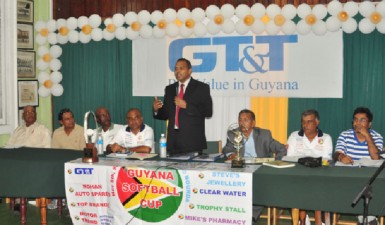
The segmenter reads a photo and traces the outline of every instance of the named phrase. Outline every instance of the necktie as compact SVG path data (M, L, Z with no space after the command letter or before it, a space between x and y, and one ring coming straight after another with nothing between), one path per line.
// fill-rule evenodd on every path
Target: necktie
M180 107L177 106L176 109L175 121L175 125L178 129L179 127L179 113ZM181 84L179 94L178 92L178 97L181 99L183 99L184 93L184 84Z

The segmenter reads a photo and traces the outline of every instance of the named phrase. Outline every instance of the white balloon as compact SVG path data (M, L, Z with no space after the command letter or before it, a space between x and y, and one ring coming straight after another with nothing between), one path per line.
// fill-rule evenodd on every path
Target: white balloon
M326 25L324 21L318 21L317 23L312 26L313 33L319 36L320 36L324 35L327 31Z
M126 35L128 39L132 40L136 39L139 35L139 32L133 30L129 28L127 29L126 30Z
M48 50L47 46L39 46L37 50L37 52L38 56L42 57L43 56L48 53L49 53L49 48Z
M247 15L251 13L250 9L247 5L243 4L241 4L237 6L235 10L235 14L240 20L244 20L242 19Z
M51 73L51 81L56 84L62 81L62 73L57 71L55 71Z
M38 92L39 96L44 97L48 97L50 94L51 93L49 89L45 88L44 86L40 86L38 90Z
M234 12L235 10L233 5L227 3L227 4L222 5L221 9L220 10L222 15L226 18L231 18L234 14Z
M201 8L195 8L193 11L192 9L191 16L196 22L200 22L204 20L205 18L205 11Z
M46 23L42 21L40 21L40 20L36 22L35 25L35 30L38 32L40 32L41 29L46 28Z
M206 16L211 19L213 19L216 15L220 14L220 8L219 10L218 6L214 5L211 5L207 7L206 10Z
M343 9L345 11L349 14L349 17L354 17L358 12L358 4L356 2L350 1L346 3L345 2Z
M383 16L385 16L385 1L382 1L378 3L376 7L376 11L378 12Z
M153 24L157 24L157 22L163 18L163 13L161 11L157 10L155 10L155 11L151 13L151 21Z
M265 14L266 9L265 8L263 4L259 3L255 3L251 8L251 14L255 16L257 18L262 18Z
M68 35L68 41L71 43L77 43L79 40L79 33L77 31L73 30L71 30Z
M47 38L49 44L53 45L58 43L57 40L57 34L53 33L49 33L49 34Z
M341 3L338 1L335 0L330 2L329 3L327 6L328 11L330 15L335 16L342 11L343 7Z
M76 18L72 17L71 17L67 19L67 26L69 30L73 30L77 28L78 24L78 22Z
M100 16L96 14L92 14L89 18L89 25L90 23L91 27L96 28L100 26L101 24L101 18Z
M384 34L385 32L385 21L383 18L381 22L380 22L376 25L376 29L381 33Z
M318 4L314 6L312 12L313 10L314 15L318 18L316 19L321 19L325 18L325 17L327 14L327 8L322 4Z
M295 17L297 12L296 9L293 5L289 4L285 5L282 9L282 14L286 19L290 19L290 20L294 18Z
M99 28L94 28L91 33L91 37L93 41L98 41L102 40L103 36L102 30Z
M207 34L207 30L206 26L202 23L197 23L194 27L194 32L195 36L200 37L202 37L206 35Z
M79 34L79 41L84 44L89 43L91 40L91 35L87 35L82 32L80 33Z
M59 29L60 29L60 27L66 26L66 20L64 19L58 19L56 22L56 28Z
M208 31L211 35L215 35L219 33L221 29L221 27L216 24L215 23L215 22L211 20L207 25L207 29Z
M370 21L368 18L365 18L360 21L358 26L360 31L365 34L368 34L374 31L375 27L376 26L372 23Z
M161 38L165 36L166 32L165 29L160 29L160 28L156 26L154 27L153 28L153 36L157 38Z
M111 33L106 30L103 30L102 35L103 33L103 38L108 41L112 40L115 36L115 33Z
M193 29L187 28L187 27L183 25L183 26L180 27L180 32L181 36L186 37L188 37L192 35L193 31Z
M123 27L118 27L115 32L115 37L119 40L123 40L127 38L126 33L126 29Z
M62 49L61 47L57 45L52 45L54 46L51 46L50 50L49 50L52 57L56 58L60 57L62 53Z
M48 73L43 71L44 72L40 72L38 76L38 79L39 83L43 84L45 81L50 79L50 77Z
M57 96L61 96L63 94L64 90L62 85L60 84L56 84L52 86L51 91L52 95Z
M120 27L124 24L125 20L125 18L123 14L119 13L115 14L114 14L112 18L112 20L116 27Z
M105 27L106 26L113 23L112 19L110 18L106 18L103 23L104 23Z
M125 22L128 24L130 24L136 21L138 21L138 17L136 13L134 12L129 12L125 14Z
M250 29L250 27L244 24L242 20L239 20L235 25L235 29L238 34L242 35L247 33Z
M266 24L265 28L266 32L270 35L274 35L278 33L280 31L280 27L279 27L276 25L275 25L274 21L270 21Z
M165 10L163 14L165 19L168 23L174 22L174 21L176 18L177 14L175 10L170 8L169 8Z
M266 12L269 17L272 18L281 13L281 8L276 4L271 4L266 8Z
M297 25L297 32L300 34L305 35L309 33L311 29L311 25L310 27L304 20L302 20L298 22Z
M46 63L42 58L38 60L36 65L38 69L42 71L47 69L49 65L50 64Z
M57 29L56 22L57 21L50 19L52 20L48 20L47 23L47 29L48 27L49 32L53 32Z
M144 38L150 38L152 35L152 29L150 25L146 24L147 25L143 25L139 32L140 36L142 36Z
M251 27L250 26L252 32L256 34L261 34L265 29L265 25L262 21L258 20L256 21L255 21Z
M371 13L373 13L375 11L375 7L373 3L369 1L363 1L365 2L361 2L359 6L359 11L361 15L365 17L369 17ZM365 27L364 30L368 30L366 29L365 28L367 28L364 24L364 26ZM360 29L361 31L361 28Z
M340 28L342 24L340 20L333 16L332 16L328 18L326 22L326 26L329 31L334 32L340 29Z
M143 25L148 24L150 22L151 18L151 14L146 10L141 10L138 14L138 19L139 23L141 23Z
M54 60L53 58L49 64L49 66L52 71L56 71L60 70L60 69L62 65L61 61L57 59L54 58Z
M59 34L57 34L57 42L60 44L66 44L68 41L68 36L63 36Z
M293 21L289 20L290 21L286 21L282 27L282 29L281 27L283 33L288 34L286 35L294 34L296 30L296 25Z
M358 24L357 26L357 21L355 19L351 18L350 17L347 21L342 24L342 28L345 33L352 33L357 30Z
M166 32L169 37L175 37L177 36L179 32L179 28L173 23L169 23L171 24L168 24L166 28Z
M82 16L78 18L78 26L80 29L85 25L89 24L89 19L87 17L83 16Z
M190 10L189 10L186 8L182 8L178 10L177 14L177 18L181 21L185 21L190 18L191 18L191 14Z
M39 34L37 34L36 37L36 41L38 45L44 45L46 43L47 39L47 37L44 37Z
M303 3L297 7L297 13L300 18L304 18L311 13L311 9L310 6L305 3Z
M222 26L222 31L227 34L233 33L235 29L235 25L233 21L230 19L225 19L225 20Z

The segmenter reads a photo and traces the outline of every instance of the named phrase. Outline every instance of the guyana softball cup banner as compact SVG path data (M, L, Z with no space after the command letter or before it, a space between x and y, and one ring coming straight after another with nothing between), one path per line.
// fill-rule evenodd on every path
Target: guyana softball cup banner
M232 171L229 164L191 162L187 163L150 161L131 161L119 159L112 159L106 158L95 164L82 163L80 159L65 164L65 172L66 194L69 211L74 225L95 224L99 225L152 224L166 225L213 224L243 225L251 224L252 212L252 173L257 167L250 167L240 170Z

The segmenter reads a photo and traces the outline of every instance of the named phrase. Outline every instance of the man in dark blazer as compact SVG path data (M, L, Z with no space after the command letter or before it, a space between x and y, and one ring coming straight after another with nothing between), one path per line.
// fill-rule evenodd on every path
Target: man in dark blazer
M287 151L285 146L272 138L271 132L268 130L255 127L256 122L255 119L255 114L251 110L245 109L239 112L238 120L239 130L235 130L228 131L228 138L225 146L222 151L227 155L229 159L234 159L236 156L236 149L234 145L234 138L239 135L235 134L240 130L242 134L243 139L241 143L242 145L239 152L241 157L257 157L261 158L272 157L275 153L275 158L280 159L285 156ZM252 224L256 224L259 217L263 209L263 206L253 205L252 220Z
M285 146L272 138L271 132L268 130L255 127L255 114L251 110L245 109L240 111L238 119L238 123L243 136L244 140L240 149L240 157L256 157L260 158L273 157L275 153L275 158L280 159L285 156L287 151ZM236 149L233 143L228 139L234 140L235 133L231 131L228 131L228 138L225 146L222 151L229 157L231 158L235 157ZM249 140L250 136L253 139Z
M205 133L205 117L212 117L212 99L210 95L210 90L209 85L191 78L192 68L190 61L183 58L177 60L174 71L177 82L166 87L165 90L164 102L161 102L156 96L153 103L154 118L162 120L168 120L167 147L168 154L175 154L191 152L202 152L202 150L207 148Z

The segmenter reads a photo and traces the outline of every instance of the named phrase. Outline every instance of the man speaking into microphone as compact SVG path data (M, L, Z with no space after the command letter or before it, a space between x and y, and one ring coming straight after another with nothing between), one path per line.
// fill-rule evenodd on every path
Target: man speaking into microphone
M205 117L212 117L212 99L210 93L210 86L191 77L192 69L190 61L184 58L179 58L176 63L174 72L177 82L167 86L165 89L164 102L161 102L156 96L153 103L154 119L168 120L167 147L167 152L171 155L195 152L201 153L203 149L207 148L205 133Z

